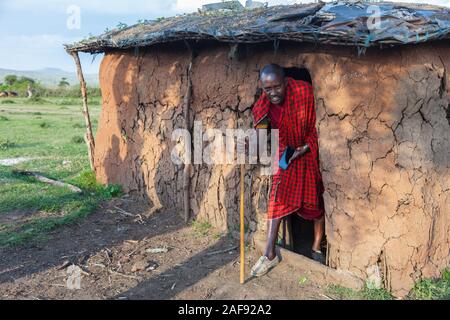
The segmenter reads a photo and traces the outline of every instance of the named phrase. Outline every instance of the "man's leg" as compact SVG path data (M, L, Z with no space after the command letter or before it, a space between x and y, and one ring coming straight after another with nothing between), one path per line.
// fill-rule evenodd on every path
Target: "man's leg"
M325 224L325 216L321 216L323 217L317 220L314 220L314 242L312 248L312 250L317 252L321 250L320 245L324 234Z
M275 250L276 241L278 236L278 231L282 218L278 218L276 219L271 219L269 222L268 240L264 256L260 257L257 263L252 267L251 271L251 275L257 277L265 275L270 269L274 267L281 261L277 258Z
M278 237L278 233L280 224L283 218L280 218L276 219L271 219L269 223L269 228L267 246L266 245L265 255L269 260L273 260L276 256L275 248L277 239Z

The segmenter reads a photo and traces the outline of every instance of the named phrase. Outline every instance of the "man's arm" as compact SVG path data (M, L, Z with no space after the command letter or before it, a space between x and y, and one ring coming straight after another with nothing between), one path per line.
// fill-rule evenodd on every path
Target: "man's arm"
M294 161L295 159L303 157L306 154L310 152L318 150L318 137L316 127L316 116L314 96L313 90L312 86L307 86L303 92L303 107L305 108L306 124L306 134L304 143L299 147L296 150L291 158L290 162Z

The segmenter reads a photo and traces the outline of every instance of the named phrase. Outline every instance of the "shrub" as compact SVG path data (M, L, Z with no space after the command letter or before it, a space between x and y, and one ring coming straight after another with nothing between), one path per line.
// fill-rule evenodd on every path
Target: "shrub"
M74 184L87 191L94 192L98 192L102 186L98 184L96 180L95 173L91 171L85 171L81 173L73 180Z
M3 138L0 137L0 150L6 150L15 147L15 143L10 141L10 140Z
M84 143L84 140L82 136L76 135L78 136L73 136L71 140L72 142L76 144L80 144Z
M96 180L95 173L91 171L85 171L78 175L73 181L73 183L82 189L89 192L93 192L98 194L105 198L108 198L120 196L122 193L122 189L120 185L106 185L99 184Z
M42 98L38 96L34 96L30 98L26 100L25 100L27 104L35 104L39 105L44 104L50 104L51 102Z
M94 105L96 106L101 104L101 103L100 99L98 99L92 98L94 99L89 99L88 101L88 105Z
M15 104L15 101L7 99L8 100L4 100L0 103L3 104Z
M121 195L122 193L122 189L120 185L106 185L108 186L104 186L102 191L101 193L105 196L109 198L112 197L117 197Z
M410 299L433 300L446 300L450 299L450 269L445 269L442 274L442 278L432 279L424 279L418 282L410 293L409 296Z
M57 104L55 105L64 106L77 105L81 104L81 101L78 100L80 99L66 98L65 99L59 100L55 102Z
M50 127L50 124L49 123L44 121L45 122L42 122L38 125L42 128L45 129Z

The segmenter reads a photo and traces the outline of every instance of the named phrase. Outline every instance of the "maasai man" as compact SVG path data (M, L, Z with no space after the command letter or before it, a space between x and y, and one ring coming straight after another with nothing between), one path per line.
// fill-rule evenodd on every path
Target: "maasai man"
M268 240L264 255L260 258L251 271L252 276L261 276L265 274L280 261L276 254L275 249L280 223L285 216L296 214L307 220L314 220L314 240L312 248L312 259L325 264L325 258L321 250L320 246L324 231L324 220L323 184L319 166L318 137L316 129L316 118L314 98L312 85L307 82L295 80L285 76L284 69L277 64L269 64L262 69L260 75L260 85L263 90L262 95L252 108L255 126L259 128L264 119L269 119L271 128L279 130L279 158L289 146L295 151L289 161L287 169L279 168L273 178L271 193L268 209Z

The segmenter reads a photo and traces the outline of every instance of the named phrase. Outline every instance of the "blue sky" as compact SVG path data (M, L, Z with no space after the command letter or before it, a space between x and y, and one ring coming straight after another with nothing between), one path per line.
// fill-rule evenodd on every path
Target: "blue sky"
M128 1L116 0L0 0L0 64L0 68L24 70L32 70L50 67L70 71L74 70L73 62L63 49L62 44L80 40L91 34L95 35L103 33L106 28L113 28L120 22L131 25L141 19L152 19L163 16L168 17L180 13L196 11L202 4L220 1L208 0L135 0ZM84 54L81 59L86 73L97 73L101 57L97 57L92 64L92 56ZM67 28L67 21L73 15L67 10L74 5L80 9L80 28L71 29ZM289 4L297 2L312 2L312 0L268 0L269 4ZM450 6L450 0L412 0L408 2L424 2ZM246 0L241 0L242 4Z

